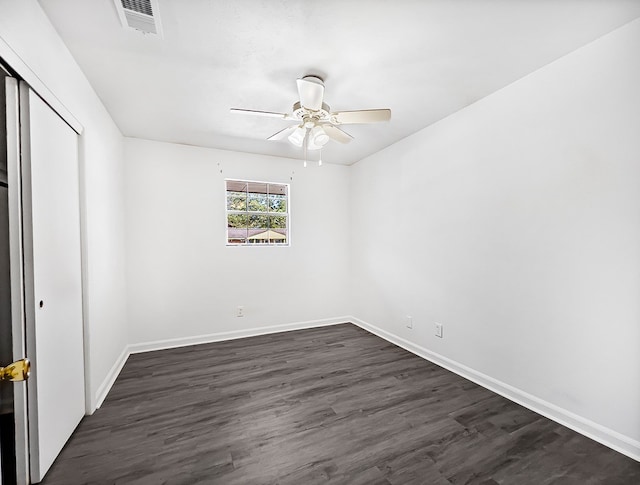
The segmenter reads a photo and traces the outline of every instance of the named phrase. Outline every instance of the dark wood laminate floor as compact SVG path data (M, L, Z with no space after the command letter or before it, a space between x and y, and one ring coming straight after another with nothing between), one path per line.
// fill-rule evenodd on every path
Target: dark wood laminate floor
M81 423L43 482L47 485L102 484L343 484L536 484L640 484L640 464L350 324L160 351L131 356L101 409Z

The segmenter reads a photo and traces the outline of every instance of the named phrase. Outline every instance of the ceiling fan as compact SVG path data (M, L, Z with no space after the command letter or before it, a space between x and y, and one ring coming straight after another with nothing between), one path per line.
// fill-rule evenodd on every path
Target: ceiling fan
M280 140L287 138L294 145L311 150L321 149L330 139L342 143L348 143L354 138L341 129L339 125L372 123L390 120L391 114L391 109L379 109L331 112L330 107L323 101L324 91L324 83L322 79L316 76L309 75L297 80L299 99L294 105L290 114L245 109L231 108L231 112L245 114L273 117L296 122L296 124L283 129L271 136L267 140Z

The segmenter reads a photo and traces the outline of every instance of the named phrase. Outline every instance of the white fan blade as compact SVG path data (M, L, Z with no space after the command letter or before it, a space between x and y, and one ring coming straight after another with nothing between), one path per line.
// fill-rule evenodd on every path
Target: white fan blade
M264 111L252 110L245 109L231 108L230 110L232 113L253 115L267 117L272 117L279 118L287 120L292 119L296 119L288 114Z
M280 140L285 138L291 134L294 130L298 128L298 125L294 125L283 129L279 131L267 139L268 140Z
M344 144L350 142L353 138L353 137L339 128L336 127L329 124L322 125L322 126L327 135L333 140Z
M301 79L297 79L297 83L299 95L300 103L303 107L309 110L314 111L321 109L323 100L324 86L321 79L311 76L307 76Z
M331 113L331 121L338 124L349 124L372 123L391 120L391 109L374 109L372 110L368 110L346 111Z

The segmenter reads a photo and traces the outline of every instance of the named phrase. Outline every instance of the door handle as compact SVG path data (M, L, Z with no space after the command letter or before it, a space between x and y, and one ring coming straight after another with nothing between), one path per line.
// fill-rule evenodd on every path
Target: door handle
M23 381L29 378L30 374L30 369L31 365L28 359L25 358L12 363L5 367L0 367L0 381L9 381L16 382Z

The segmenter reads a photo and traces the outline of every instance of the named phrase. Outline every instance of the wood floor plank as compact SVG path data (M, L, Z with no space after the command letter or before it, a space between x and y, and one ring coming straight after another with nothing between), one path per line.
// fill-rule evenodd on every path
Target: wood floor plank
M45 478L44 485L249 484L472 484L640 484L640 464L350 324L342 325L131 355L103 405L93 416L85 417Z

